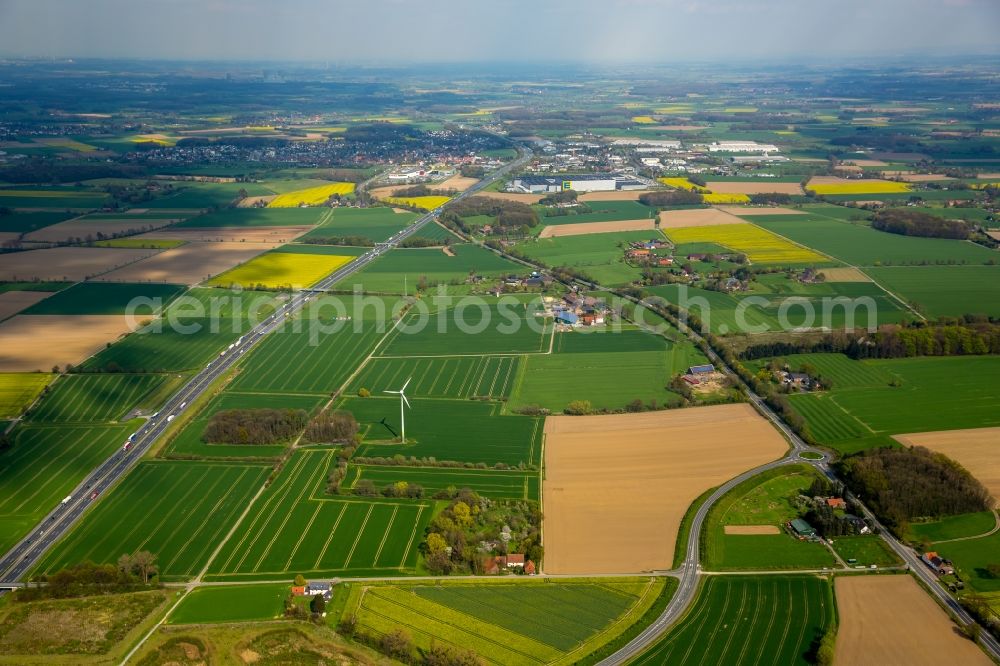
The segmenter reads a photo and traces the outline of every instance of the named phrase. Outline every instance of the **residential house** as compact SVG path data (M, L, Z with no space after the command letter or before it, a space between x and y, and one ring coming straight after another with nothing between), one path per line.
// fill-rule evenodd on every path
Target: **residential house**
M826 503L829 507L833 509L846 510L847 507L846 502L843 498L827 498Z
M330 583L326 582L318 582L310 581L307 585L305 591L305 596L314 596L318 594L322 595L324 599L329 600L332 594L332 589Z
M941 558L936 551L928 551L921 556L922 560L939 575L950 575L955 573L954 568L949 560Z

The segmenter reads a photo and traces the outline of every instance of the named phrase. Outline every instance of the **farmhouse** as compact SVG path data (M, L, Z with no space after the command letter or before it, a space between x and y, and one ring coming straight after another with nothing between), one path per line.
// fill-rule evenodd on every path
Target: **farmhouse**
M928 551L921 556L922 561L939 575L951 575L955 573L951 561L941 558L936 551Z
M688 368L688 374L697 378L700 375L710 375L716 372L713 364L704 364L702 365L692 366Z
M842 498L827 498L826 503L830 508L834 509L847 510L846 501Z
M578 323L579 319L578 315L574 313L566 311L560 311L555 314L555 316L557 323L562 323L570 325L574 325Z

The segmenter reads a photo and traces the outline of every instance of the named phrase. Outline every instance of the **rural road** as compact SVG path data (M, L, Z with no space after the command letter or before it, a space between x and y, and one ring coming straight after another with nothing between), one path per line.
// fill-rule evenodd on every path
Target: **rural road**
M74 526L90 506L100 498L135 465L169 427L169 421L187 409L216 380L231 369L268 334L282 327L285 319L299 310L313 295L330 289L335 284L360 270L437 218L441 207L425 214L409 226L332 273L308 290L296 292L269 317L242 337L191 379L161 407L157 414L136 431L129 451L118 449L79 484L71 493L68 500L58 505L19 542L0 559L0 590L12 588L37 564L48 549ZM534 154L528 147L519 147L519 156L451 200L456 201L476 193L529 161Z

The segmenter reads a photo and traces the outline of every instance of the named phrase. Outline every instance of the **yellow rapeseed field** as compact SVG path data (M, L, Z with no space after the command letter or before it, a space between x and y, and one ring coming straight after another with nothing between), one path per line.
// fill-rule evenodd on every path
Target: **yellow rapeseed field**
M254 258L242 265L225 272L212 279L208 285L226 287L236 284L249 288L259 285L270 288L289 286L299 288L311 286L330 273L353 260L353 256L318 254L271 252Z
M355 189L355 184L348 182L337 182L325 185L297 190L280 194L267 205L272 208L284 208L297 207L304 204L312 206L321 205L334 195L343 195L353 193Z
M905 193L913 190L910 183L874 179L860 179L858 180L844 180L840 182L817 182L811 181L806 185L806 189L814 191L817 195L869 194Z
M662 177L657 179L660 183L674 188L697 192L703 192L707 189L693 183L685 177Z
M686 227L664 230L668 237L676 244L695 243L714 243L746 255L751 262L764 264L785 263L810 263L825 262L829 260L814 251L796 245L783 238L752 224L729 224L716 226Z
M433 196L403 197L388 197L384 199L387 203L408 206L429 211L443 205L449 201L451 197L443 196Z
M640 115L632 117L632 122L639 124L656 124L657 122L653 117L646 115Z
M711 204L738 204L747 203L751 200L748 195L740 193L720 193L702 192L703 202Z

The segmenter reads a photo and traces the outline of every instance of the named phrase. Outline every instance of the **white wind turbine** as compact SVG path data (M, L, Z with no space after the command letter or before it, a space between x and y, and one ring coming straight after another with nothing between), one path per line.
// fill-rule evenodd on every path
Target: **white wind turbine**
M405 444L405 416L404 407L411 407L404 393L406 388L412 379L411 376L404 384L401 389L397 391L385 390L384 393L391 394L397 394L400 396L401 430L401 442Z

